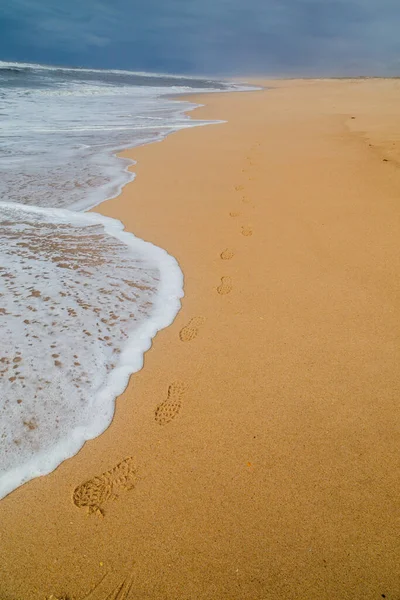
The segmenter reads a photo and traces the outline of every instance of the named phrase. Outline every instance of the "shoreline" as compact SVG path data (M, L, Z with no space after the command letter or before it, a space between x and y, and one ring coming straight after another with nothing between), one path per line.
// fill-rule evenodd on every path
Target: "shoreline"
M84 597L90 593L95 600L109 597L229 599L306 598L337 600L396 596L399 592L396 571L400 556L396 533L397 481L396 416L398 412L399 308L397 297L400 173L396 164L400 121L397 84L392 81L279 81L257 94L251 92L212 94L195 115L227 119L218 127L197 127L182 130L158 143L123 152L136 160L136 179L117 197L98 205L95 212L118 219L136 236L163 248L178 260L185 277L185 298L174 324L159 332L152 348L145 355L145 368L136 373L117 402L112 426L51 474L21 487L0 503L4 535L1 556L0 594L12 598ZM85 492L87 508L94 497L104 510L103 518L74 505L76 490Z
M99 436L109 427L115 401L127 387L131 375L143 368L144 354L151 345L156 333L172 323L181 305L180 300L183 294L183 276L176 261L161 248L143 240L128 232L120 220L109 217L103 217L97 209L102 203L117 198L127 184L133 182L135 177L134 168L136 163L133 159L120 156L120 153L161 141L170 134L159 132L152 140L143 141L135 146L121 147L109 153L109 160L119 159L121 175L116 180L125 179L125 183L119 183L117 191L104 200L82 208L83 201L67 208L52 208L30 205L0 203L5 210L18 208L28 214L48 216L49 212L56 219L68 219L70 213L72 223L75 217L81 215L81 222L101 224L106 235L124 242L128 253L134 248L147 248L147 254L159 268L161 278L159 288L160 299L156 299L152 316L130 335L117 366L108 376L107 381L94 393L94 401L98 412L103 415L103 421L94 415L91 421L70 431L65 437L57 442L47 453L41 452L22 464L7 471L0 479L0 500L35 477L47 475L52 472L63 462L75 456L86 442ZM195 121L190 125L190 112L199 107L186 100L184 104L171 95L164 95L182 107L176 113L189 118L187 128L202 124ZM185 127L182 125L169 133L173 133ZM61 411L58 416L62 420ZM204 125L210 124L205 120ZM110 387L113 391L110 395ZM34 419L28 422L34 423Z

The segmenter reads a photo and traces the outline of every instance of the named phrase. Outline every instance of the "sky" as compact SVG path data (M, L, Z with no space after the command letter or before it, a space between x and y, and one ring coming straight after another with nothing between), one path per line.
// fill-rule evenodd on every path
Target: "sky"
M400 75L400 0L6 0L0 3L0 60L32 62L51 64L208 75L266 75L283 76Z

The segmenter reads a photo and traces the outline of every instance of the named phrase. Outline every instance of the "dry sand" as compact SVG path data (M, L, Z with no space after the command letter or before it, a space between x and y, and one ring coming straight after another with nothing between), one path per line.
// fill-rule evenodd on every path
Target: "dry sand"
M207 95L197 99L208 106L199 110L195 117L228 119L226 124L181 131L162 142L125 153L138 160L136 180L116 199L103 204L99 211L123 220L128 230L165 248L178 259L186 277L183 308L172 326L158 334L141 370L117 403L115 419L108 431L47 477L35 479L0 502L0 599L5 600L42 600L50 596L97 600L311 600L400 599L399 475L400 326L400 80L294 81L269 82L273 89L256 93Z

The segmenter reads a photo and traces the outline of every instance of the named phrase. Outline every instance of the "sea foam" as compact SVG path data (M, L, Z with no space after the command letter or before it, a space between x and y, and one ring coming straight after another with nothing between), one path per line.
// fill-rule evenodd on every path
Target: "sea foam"
M96 437L109 426L114 412L114 400L126 387L130 374L142 368L143 356L157 331L171 323L178 312L183 291L183 277L177 262L167 252L124 231L121 222L93 213L80 213L59 209L42 209L0 202L0 331L2 342L0 373L3 382L0 427L0 498L31 478L48 473L64 460L76 453L86 440Z

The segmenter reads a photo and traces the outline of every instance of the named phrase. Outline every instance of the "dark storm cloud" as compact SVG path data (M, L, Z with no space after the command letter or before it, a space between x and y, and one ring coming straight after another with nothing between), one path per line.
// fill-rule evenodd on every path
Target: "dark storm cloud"
M336 75L345 74L398 74L400 70L400 5L398 0L247 0L83 0L71 0L62 3L51 0L11 0L0 8L0 58L14 60L165 71L209 73Z

